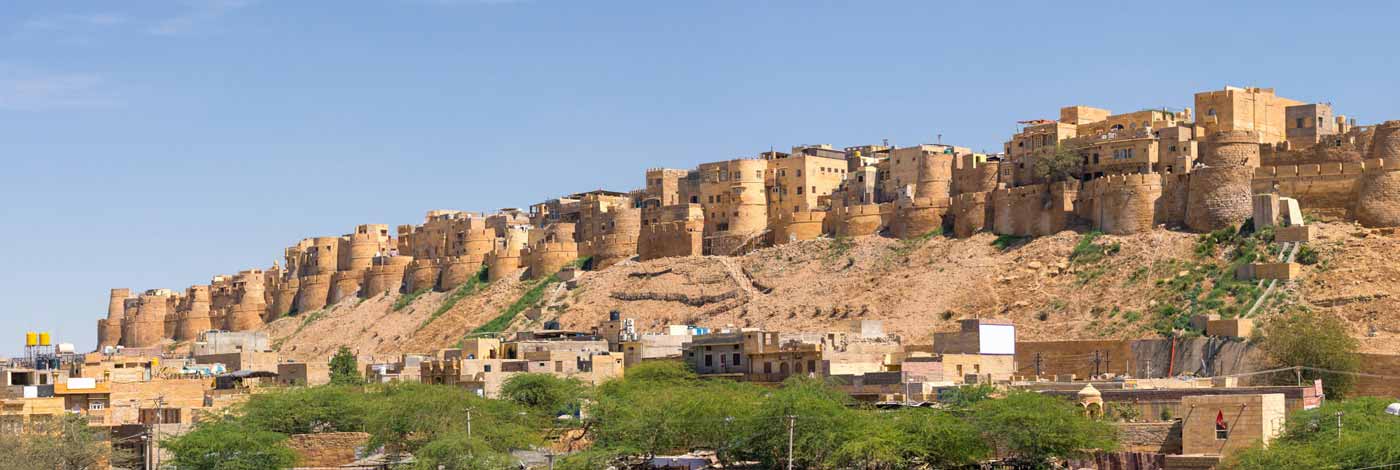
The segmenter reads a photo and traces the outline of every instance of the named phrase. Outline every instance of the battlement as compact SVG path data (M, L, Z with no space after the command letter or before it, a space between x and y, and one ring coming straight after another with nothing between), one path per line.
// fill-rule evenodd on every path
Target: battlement
M845 206L834 211L838 215L842 217L871 216L869 215L879 216L886 209L880 204L864 204L866 205Z
M905 199L898 202L898 206L902 208L907 207L923 208L938 207L949 207L951 199L948 197L915 197L917 198Z
M1079 192L1079 197L1083 198L1092 197L1129 190L1154 188L1159 190L1162 185L1162 175L1155 173L1144 174L1110 175L1094 179L1084 183Z
M827 216L827 211L803 211L801 212L783 212L779 214L778 219L779 223L783 224L802 223L821 223Z
M523 256L526 253L534 254L558 252L577 252L579 244L571 241L567 242L549 241L536 243L535 245L526 248L522 253Z

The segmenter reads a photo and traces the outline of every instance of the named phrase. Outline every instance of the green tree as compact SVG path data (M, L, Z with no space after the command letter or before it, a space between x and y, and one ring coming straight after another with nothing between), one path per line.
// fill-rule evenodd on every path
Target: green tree
M888 413L859 411L858 425L851 437L837 448L829 462L832 467L873 470L917 468L955 468L973 464L990 456L990 448L981 438L979 432L968 422L944 411L914 408Z
M81 416L67 414L38 425L30 432L22 434L0 434L0 468L15 469L96 470L107 466L101 464L108 460L119 462L130 457L124 453L109 451L105 441Z
M752 384L723 381L699 381L679 363L661 362L638 365L636 375L631 368L623 379L610 381L599 387L586 424L594 441L593 449L586 455L568 459L573 464L583 466L605 462L624 456L650 456L672 452L684 452L699 448L714 449L720 461L727 464L739 459L738 455L747 452L747 438L765 390Z
M329 362L330 382L335 385L356 385L363 384L364 380L359 372L357 360L353 352L347 346L341 346Z
M501 397L541 413L556 416L563 414L574 414L578 412L585 388L581 382L573 378L563 378L550 374L536 373L514 374L502 384Z
M370 447L384 446L389 453L406 452L416 454L418 450L441 439L451 441L458 432L465 436L468 411L471 417L471 436L496 452L504 453L539 443L544 430L550 425L550 421L526 413L524 409L508 401L483 399L459 387L410 383L400 383L385 386L372 392L370 408L365 424L365 431L371 434ZM453 441L439 446L458 445L460 441Z
M423 470L499 470L511 467L513 460L510 454L493 448L482 439L474 436L468 437L464 431L451 431L438 436L414 452L414 469Z
M1084 157L1079 154L1079 149L1062 146L1057 146L1053 154L1035 159L1033 166L1033 174L1038 178L1051 182L1057 182L1072 179L1083 172Z
M1016 458L1044 466L1053 460L1079 456L1093 450L1107 450L1116 447L1116 435L1114 429L1108 424L1085 417L1076 406L1066 400L1037 393L1017 391L1008 394L1005 398L978 402L972 408L972 421L999 456Z
M200 423L193 431L164 441L160 445L174 455L171 465L182 470L278 470L291 467L295 460L295 454L284 445L285 435L249 426L235 419L217 419Z
M1298 366L1335 371L1340 373L1325 372L1316 370L1303 370L1300 377L1308 382L1321 378L1326 394L1332 398L1342 398L1355 386L1355 378L1352 374L1360 369L1360 359L1357 353L1359 343L1349 332L1346 324L1336 316L1307 310L1297 310L1272 320L1264 325L1260 333L1259 346L1272 366L1277 368ZM1276 375L1275 380L1282 384L1293 384L1299 378L1290 373Z
M963 385L950 390L946 396L941 396L939 401L947 406L956 409L963 409L968 408L979 402L990 399L997 393L997 389L994 385L988 384L978 384L974 385Z
M1337 469L1370 468L1400 462L1400 419L1383 412L1391 401L1368 397L1345 400L1329 400L1320 407L1296 412L1288 417L1284 433L1266 447L1259 445L1234 455L1222 463L1221 470Z
M781 388L772 392L763 400L750 428L749 447L753 458L763 463L764 468L777 468L787 462L789 426L793 427L793 455L795 466L802 468L821 468L842 444L850 439L859 427L860 415L850 408L851 398L818 380L796 377L786 381Z
M254 428L286 434L299 434L323 432L345 432L362 431L369 399L367 395L356 388L340 386L324 386L320 387L301 387L274 391L254 395L237 410L247 424Z

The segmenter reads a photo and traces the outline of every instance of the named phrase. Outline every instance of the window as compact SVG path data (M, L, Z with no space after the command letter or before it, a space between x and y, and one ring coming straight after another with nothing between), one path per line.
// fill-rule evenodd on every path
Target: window
M803 193L803 187L800 186L796 188L796 194L798 195L802 195Z
M1209 110L1208 108L1207 115L1210 116L1214 116L1216 115L1216 111L1214 108L1210 108Z
M807 362L807 367L810 372L816 372L815 367L815 361L810 359Z
M704 358L704 365L707 367L712 367L713 365L713 356L711 355L705 355Z
M741 365L741 357L740 353L733 353L732 356L732 361L735 366Z
M490 364L486 364L485 366L484 364L484 372L492 372L492 367Z
M802 175L802 170L798 169L797 171L796 169L796 175L797 177L801 177Z
M765 362L763 368L763 372L766 374L771 374L772 372L772 363L770 362Z
M1300 117L1295 119L1295 123L1296 121L1296 128L1300 128L1300 129L1304 127L1304 118Z
M817 189L816 186L812 186L811 189L811 194L815 194L817 193Z

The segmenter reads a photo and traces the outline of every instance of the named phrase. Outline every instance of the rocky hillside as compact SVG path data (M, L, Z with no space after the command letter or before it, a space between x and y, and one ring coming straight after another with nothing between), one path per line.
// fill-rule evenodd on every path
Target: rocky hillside
M1256 251L1266 257L1269 246L1246 240L1201 241L1200 235L1160 229L1130 236L1092 235L1066 231L1053 236L1022 240L983 233L967 239L936 237L902 241L876 237L814 240L760 250L739 258L697 257L623 263L604 270L584 273L573 290L559 283L515 280L470 284L455 292L353 299L317 312L281 319L265 327L285 356L301 359L324 359L342 344L357 350L362 357L387 360L405 352L432 352L480 329L512 331L540 327L545 320L558 319L564 328L586 330L615 309L636 320L639 330L654 331L666 324L757 327L786 331L820 331L838 320L883 319L886 330L913 342L927 343L932 332L954 329L958 319L980 316L1011 317L1020 327L1020 338L1030 340L1152 337L1184 326L1191 313L1206 311L1228 316L1245 314L1263 290L1253 282L1234 282L1229 274L1241 253ZM1254 314L1259 318L1300 306L1336 312L1348 320L1369 351L1395 351L1400 325L1394 318L1400 286L1400 239L1349 224L1322 223L1316 247L1320 261L1305 268L1304 280L1280 290ZM532 307L541 309L532 321L524 313Z

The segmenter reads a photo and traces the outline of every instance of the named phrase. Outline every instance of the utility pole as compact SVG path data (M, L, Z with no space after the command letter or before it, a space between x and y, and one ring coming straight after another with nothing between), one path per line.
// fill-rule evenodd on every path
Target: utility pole
M1343 435L1342 434L1343 424L1342 420L1343 412L1338 411L1335 415L1337 420L1337 436L1339 443Z
M796 415L790 415L786 417L789 419L788 428L788 461L787 470L792 470L794 466L794 455L793 451L794 443L795 423Z
M1035 368L1037 380L1041 377L1042 373L1042 353L1038 351L1035 355Z
M151 443L149 452L152 454L152 461L153 463L152 470L156 470L160 469L159 438L160 426L163 420L163 412L164 396L162 395L157 397L156 402L156 415L155 424L153 430L153 436L150 442Z
M469 441L472 435L471 425L472 417L472 408L468 407L466 410L466 435Z

